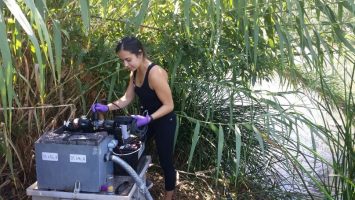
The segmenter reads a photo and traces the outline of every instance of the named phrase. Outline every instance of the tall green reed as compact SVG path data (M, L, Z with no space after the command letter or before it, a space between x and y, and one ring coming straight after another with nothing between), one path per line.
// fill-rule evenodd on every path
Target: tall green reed
M325 63L338 64L337 60L331 59L335 53L352 63L354 50L351 45L353 35L349 30L354 11L350 1L330 3L317 0L315 4L309 1L272 1L268 2L254 1L207 1L196 3L191 1L162 3L145 1L137 4L133 1L117 2L101 1L98 5L88 1L64 1L60 3L50 2L41 6L30 1L18 3L12 0L4 0L2 10L6 10L4 19L16 19L16 26L0 20L1 33L25 31L21 41L29 45L22 48L23 59L17 58L16 44L8 41L9 34L0 34L2 66L13 66L0 72L7 84L1 84L1 97L7 131L4 149L8 158L12 159L11 143L13 139L11 121L14 116L10 109L14 102L19 108L28 101L34 105L46 103L75 103L83 114L99 91L109 91L104 96L113 99L119 97L124 90L128 77L116 62L109 62L113 57L114 42L124 35L137 35L146 43L152 59L168 69L171 76L170 82L176 101L176 110L179 115L179 133L176 139L176 152L182 156L188 170L199 170L206 166L216 168L217 178L222 177L241 188L247 185L270 192L276 186L282 188L284 177L270 164L271 160L286 170L291 169L295 171L295 176L312 197L303 175L310 178L319 190L328 198L349 198L353 190L353 142L353 72L342 65L332 71L341 71L351 76L343 76L344 95L339 95L334 86L338 80L324 72ZM323 100L313 99L321 109L332 115L334 107L343 120L331 119L340 126L335 131L331 130L330 124L320 125L302 117L296 110L283 108L275 97L283 93L270 93L271 99L260 98L250 87L259 80L268 80L272 78L273 72L277 72L283 83L303 86L317 92ZM318 155L316 144L310 148L300 142L298 123L308 124L313 133L327 138L329 147L333 153L333 162L329 163ZM320 181L314 168L310 174L299 161L299 157L307 157L304 148L319 162L335 169L335 177L330 184ZM23 93L14 88L11 81L15 70L23 83ZM39 133L47 116L43 113L34 115ZM22 75L22 61L30 73ZM247 179L263 180L258 186ZM59 91L49 91L55 84ZM20 93L25 94L27 100L22 100ZM72 20L84 26L74 26ZM213 157L203 152L215 152ZM271 186L266 183L279 179ZM76 85L69 90L65 89L71 84ZM289 137L293 131L297 139ZM192 146L188 153L185 146ZM285 148L284 143L293 146ZM34 85L31 77L36 77ZM98 78L93 80L91 73ZM302 65L297 59L303 60ZM96 69L89 68L98 65Z

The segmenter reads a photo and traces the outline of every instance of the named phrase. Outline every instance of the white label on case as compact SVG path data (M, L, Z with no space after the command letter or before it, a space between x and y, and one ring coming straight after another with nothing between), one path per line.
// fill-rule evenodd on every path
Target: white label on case
M58 161L58 153L44 152L42 152L42 160L47 161Z
M86 155L76 154L70 154L70 162L79 163L86 163Z

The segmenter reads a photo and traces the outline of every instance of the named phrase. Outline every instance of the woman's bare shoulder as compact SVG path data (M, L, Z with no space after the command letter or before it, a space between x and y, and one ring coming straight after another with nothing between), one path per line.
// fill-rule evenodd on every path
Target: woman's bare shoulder
M158 65L155 65L150 71L149 76L153 78L167 78L168 76L167 71L165 69Z

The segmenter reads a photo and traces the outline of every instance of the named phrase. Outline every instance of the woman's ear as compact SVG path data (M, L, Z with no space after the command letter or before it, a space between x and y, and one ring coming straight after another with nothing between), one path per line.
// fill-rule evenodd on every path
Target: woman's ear
M141 51L143 50L139 50L139 52L138 57L142 57L143 59L144 55L143 52Z

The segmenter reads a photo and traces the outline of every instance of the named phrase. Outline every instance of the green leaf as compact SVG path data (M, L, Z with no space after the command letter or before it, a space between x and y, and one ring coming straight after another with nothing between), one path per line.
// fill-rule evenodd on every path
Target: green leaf
M234 115L233 114L233 109L235 101L234 98L234 94L232 93L235 93L231 90L230 94L229 103L229 124L233 124Z
M14 169L13 156L13 152L12 154L11 148L9 144L8 144L4 147L6 148L5 152L6 150L6 160L9 166L11 173L13 177L14 178L15 178ZM5 141L5 143L9 142L11 140L6 141L8 142ZM16 186L16 181L15 184Z
M199 137L200 131L200 122L198 121L197 120L196 125L194 130L194 134L193 135L191 149L189 154L188 163L188 171L189 171L191 164L192 159L194 154L195 149L200 136Z
M147 13L149 5L150 0L143 0L142 3L142 5L139 12L133 21L134 24L137 30L139 27L143 22L144 18Z
M340 3L338 3L338 18L341 23L343 20L343 13L344 15L343 9L343 5Z
M252 128L255 134L254 135L258 142L262 151L263 156L265 156L264 145L261 133L253 124L252 127Z
M212 123L209 124L209 125L211 129L214 133L218 134L218 129L216 125Z
M37 28L38 28L39 37L40 37L42 44L44 44L45 43L48 49L47 51L43 50L46 53L48 53L49 59L52 67L53 73L55 68L54 63L54 61L52 47L49 31L48 30L45 22L44 19L40 13L40 12L32 0L25 0L26 5L30 8L32 13L33 13ZM52 74L55 75L55 73ZM44 36L44 41L43 39Z
M47 9L45 0L34 0L35 6L38 10L42 18L45 18L45 15L47 11Z
M108 13L107 14L108 1L110 0L103 0L101 1L101 5L103 8L103 13L104 17L106 17Z
M317 57L318 58L315 52L313 47L312 40L309 34L308 29L305 24L304 13L306 12L304 9L304 5L299 3L298 1L295 1L296 4L298 9L299 19L299 34L302 39L306 39L306 43L305 41L302 45L306 45L309 50L311 54L312 58L312 60L317 61ZM304 34L306 35L303 35Z
M108 100L111 101L112 101L112 95L114 94L115 90L116 86L117 88L116 82L117 84L117 80L119 77L115 75L111 77L110 84L108 92ZM120 71L116 70L116 74L117 73Z
M234 127L235 132L235 136L236 138L235 143L236 147L235 145L236 153L236 177L238 177L240 167L241 153L241 134L240 130L237 125L236 123Z
M257 71L259 67L257 63L258 53L259 34L258 16L259 12L258 0L254 0L255 11L253 13L253 23L254 21L253 30L253 39L254 43L253 50L253 59L255 68Z
M340 4L345 8L354 16L355 14L355 6L354 1L348 0L344 1L339 1L338 5L339 4Z
M280 70L281 72L284 68L286 59L285 61L284 45L285 41L286 42L279 23L277 22L276 21L275 26L276 30L280 40L278 43L279 43L279 47L281 59L281 70Z
M0 94L2 105L3 108L5 109L2 114L3 114L5 119L5 123L8 123L10 119L10 115L8 109L7 111L8 106L7 99L7 92L4 72L2 67L0 71Z
M313 152L316 152L316 144L314 134L314 130L312 126L310 128L311 141L312 143L312 148ZM317 158L317 156L316 156L312 159L314 159L314 169L316 164Z
M218 143L217 152L217 166L216 179L216 183L217 183L219 172L220 167L221 163L223 150L224 144L224 133L223 129L221 125L219 125Z
M18 21L24 30L28 35L33 36L34 34L34 33L29 22L27 20L25 16L19 6L16 2L15 0L4 0L4 2L8 8L14 16Z
M55 55L56 70L57 78L57 82L60 83L61 78L62 60L62 44L61 31L60 22L57 20L53 20L54 41Z
M81 17L82 17L83 22L84 26L85 34L88 35L90 30L90 22L89 5L89 1L87 0L79 0L80 4Z
M221 9L221 4L220 0L215 0L216 6L215 5L216 9L216 26L219 27L220 27L221 21L221 11L222 7Z
M177 69L181 62L182 56L183 53L181 48L180 47L179 51L174 58L174 62L172 72L170 74L170 82L171 90L174 91L174 84L176 76Z
M34 45L35 51L36 56L39 67L40 77L40 81L39 85L40 89L40 98L42 105L44 102L44 97L45 93L44 88L45 81L44 77L44 67L45 67L42 60L41 49L37 39L31 27L24 14L17 3L13 0L4 0L4 2L8 8L20 24L21 26L27 34L33 45Z
M0 50L2 57L2 62L3 68L0 70L2 70L9 66L10 67L12 67L12 60L9 46L7 38L6 26L3 15L1 9L0 11ZM6 79L2 79L0 80L4 80ZM5 81L8 82L8 81L9 80ZM8 78L10 78L9 76Z
M191 0L184 0L184 9L185 25L185 29L188 36L190 35L190 14L191 4Z
M245 13L243 16L243 25L242 29L244 34L243 34L245 46L245 51L247 58L250 54L250 50L251 52L250 48L249 33L249 24L248 17Z
M332 23L332 27L337 37L348 49L354 53L355 53L355 49L353 45L346 39L344 35L345 35L344 31L342 31L340 27L336 17L334 13L330 7L328 5L324 4L318 0L316 0L316 5L318 5L318 7L329 19Z
M176 117L176 127L174 136L173 151L174 153L175 151L175 149L178 135L179 131L180 123L180 118L178 117Z
M236 7L237 17L240 21L242 18L245 14L246 4L245 0L237 0L239 1L234 1L235 7Z

